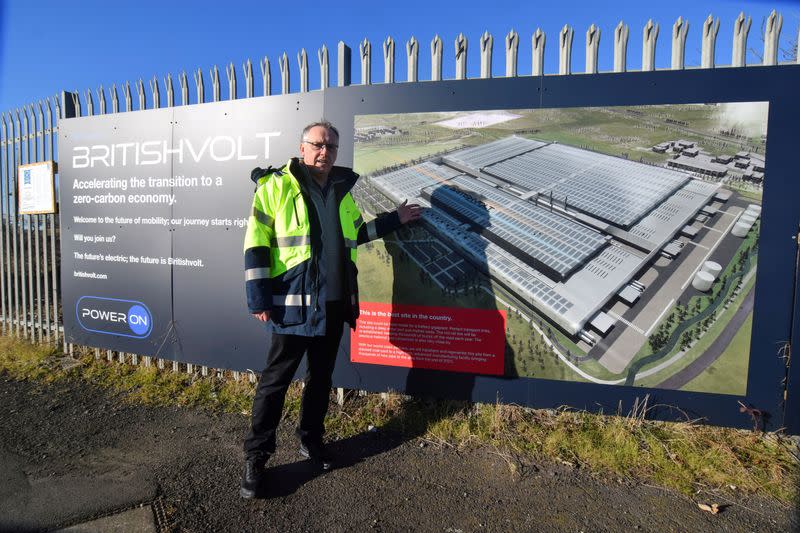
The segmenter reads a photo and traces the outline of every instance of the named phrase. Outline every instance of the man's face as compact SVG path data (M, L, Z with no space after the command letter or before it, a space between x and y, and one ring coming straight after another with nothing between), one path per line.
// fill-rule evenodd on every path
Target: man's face
M300 151L302 159L304 163L315 177L326 179L334 164L337 156L338 144L338 138L333 132L322 126L314 126L307 134L300 146Z

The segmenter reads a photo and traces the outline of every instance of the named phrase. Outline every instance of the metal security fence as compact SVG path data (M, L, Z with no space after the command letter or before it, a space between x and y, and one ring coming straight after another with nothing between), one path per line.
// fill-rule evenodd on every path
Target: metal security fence
M62 311L59 302L60 228L58 215L19 215L17 205L18 165L58 159L57 135L59 119L134 111L134 95L139 110L188 105L192 88L196 104L208 101L205 89L210 88L210 102L222 100L222 84L219 67L215 64L209 71L210 83L205 79L203 69L192 70L193 88L185 71L177 75L177 90L171 73L161 80L154 76L146 85L143 80L105 89L101 86L96 90L97 106L91 89L84 93L68 92L0 115L0 214L3 222L0 231L0 332L41 343L62 343L66 352L72 354L75 347L66 343L61 325ZM710 15L702 23L701 65L685 65L685 51L690 22L680 18L673 23L671 37L671 69L718 67L715 50L721 22ZM763 52L759 66L798 61L797 38L792 41L793 50L779 50L779 39L783 23L783 16L773 10L763 25ZM741 13L733 22L731 67L745 67L752 19ZM630 27L621 21L613 30L613 72L628 72L627 62ZM650 19L642 30L642 71L653 71L660 27ZM574 29L566 24L558 33L558 75L573 74L572 55ZM602 29L592 24L585 33L585 74L597 73ZM504 38L505 77L519 76L520 34L512 29ZM545 33L538 27L531 35L530 76L544 75ZM337 86L351 86L352 49L340 41L336 49ZM481 78L491 78L495 38L486 31L478 40ZM383 62L383 83L400 83L395 74L396 43L391 36L381 43ZM456 79L467 79L468 38L460 33L452 44ZM405 44L407 82L421 81L419 74L420 42L412 36ZM441 81L445 48L443 40L436 34L430 42L431 71L428 81ZM372 43L366 39L358 43L360 84L372 84ZM324 44L317 52L320 80L319 91L331 87L329 49ZM309 92L309 55L304 49L297 53L299 92ZM260 59L260 96L272 95L272 73L269 57ZM290 59L285 52L278 58L281 94L291 93ZM256 97L256 83L252 60L242 64L245 97ZM228 100L237 99L237 70L231 62L224 68ZM139 355L106 351L107 359L140 363ZM172 369L208 374L209 368L172 362ZM141 361L148 366L154 363L152 357L142 357ZM155 364L164 369L165 361L158 359ZM100 349L94 348L95 357L101 357Z
M37 342L57 343L61 337L60 324L58 254L59 227L57 215L20 215L17 211L18 165L56 159L56 136L58 119L61 115L61 106L58 99L49 99L3 114L0 118L0 209L2 213L2 230L0 234L0 248L3 256L0 262L0 311L2 315L0 326L4 334L12 334Z

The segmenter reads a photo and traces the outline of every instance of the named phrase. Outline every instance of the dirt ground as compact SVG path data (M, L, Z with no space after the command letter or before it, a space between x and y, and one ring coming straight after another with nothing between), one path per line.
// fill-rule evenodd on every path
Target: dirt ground
M565 465L537 464L512 472L505 458L489 448L459 450L371 430L331 445L342 466L323 474L298 456L291 426L283 425L278 454L270 460L264 498L246 501L238 496L242 440L248 425L244 416L184 408L157 408L132 405L105 391L79 382L46 385L18 382L0 374L0 531L28 531L61 528L149 503L160 531L430 531L451 532L484 531L656 531L734 531L781 532L798 530L793 507L772 500L738 494L700 494L691 499L662 488L613 479L601 479ZM718 503L724 508L717 516L698 509L697 502Z

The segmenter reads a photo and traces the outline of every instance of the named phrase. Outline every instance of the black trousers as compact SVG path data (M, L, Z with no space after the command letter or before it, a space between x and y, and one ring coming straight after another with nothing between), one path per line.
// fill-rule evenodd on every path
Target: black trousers
M339 301L326 303L326 335L311 337L273 333L266 364L257 387L253 404L251 428L244 442L245 458L267 459L276 450L276 430L280 422L286 393L303 355L307 354L307 369L301 403L300 419L296 434L304 442L321 442L324 434L324 419L328 409L333 370L343 330L343 305Z

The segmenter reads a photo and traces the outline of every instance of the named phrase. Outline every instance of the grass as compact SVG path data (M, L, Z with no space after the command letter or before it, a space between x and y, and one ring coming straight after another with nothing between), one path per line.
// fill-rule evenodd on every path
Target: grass
M511 405L419 400L395 394L347 395L343 405L332 405L326 424L330 435L341 439L363 432L371 425L412 438L418 437L450 447L491 446L506 460L512 471L523 471L527 465L544 462L565 464L584 469L599 477L625 479L657 484L690 495L700 490L728 491L733 484L739 491L769 496L788 504L796 497L797 477L796 447L783 435L706 426L697 422L670 423L647 420L649 409L645 401L624 416L608 416L570 410L534 410ZM13 338L0 336L0 372L15 379L49 383L59 381L95 384L121 394L124 401L150 405L184 405L248 415L255 387L249 382L218 378L215 372L206 377L96 359L91 355L83 355L76 361L48 347L35 346ZM295 383L290 389L284 415L288 420L297 420L301 387Z
M702 392L713 391L721 391L728 394L746 395L746 388L750 350L750 344L753 316L752 311L721 356L699 375L684 386L681 390ZM744 379L734 380L733 389L731 376L744 377Z

